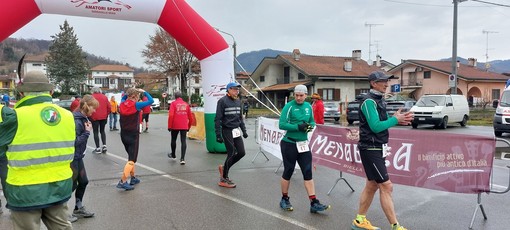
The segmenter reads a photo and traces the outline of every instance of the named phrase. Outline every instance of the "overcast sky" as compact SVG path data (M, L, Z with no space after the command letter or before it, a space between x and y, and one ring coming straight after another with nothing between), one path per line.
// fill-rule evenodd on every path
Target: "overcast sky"
M187 0L188 4L193 8L211 25L233 35L237 44L237 54L269 48L277 50L290 51L297 48L303 53L312 55L351 56L353 50L360 49L364 60L369 60L369 27L365 24L383 24L371 26L372 51L370 56L373 61L377 52L385 60L397 64L403 59L412 59L435 60L452 56L453 14L453 5L451 0L313 0ZM59 27L66 19L73 28L83 49L90 53L130 64L138 67L145 66L141 53L149 41L149 35L153 35L159 26L147 23L44 14L38 17L15 33L10 37L52 40L50 36L59 33ZM466 58L472 57L477 58L479 62L485 62L488 36L488 52L489 60L510 60L510 7L490 5L473 1L459 2L458 19L458 56ZM485 0L496 3L510 5L509 0ZM232 45L232 37L225 35L226 42Z

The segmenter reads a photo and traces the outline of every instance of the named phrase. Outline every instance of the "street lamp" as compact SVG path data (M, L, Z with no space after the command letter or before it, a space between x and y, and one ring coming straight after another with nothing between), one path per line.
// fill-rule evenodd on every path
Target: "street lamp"
M234 59L233 63L234 67L234 71L235 73L236 55L236 41L233 35L227 32L221 30L217 28L214 28L215 30L219 32L230 36L233 40L233 46L232 44L233 49L233 53Z

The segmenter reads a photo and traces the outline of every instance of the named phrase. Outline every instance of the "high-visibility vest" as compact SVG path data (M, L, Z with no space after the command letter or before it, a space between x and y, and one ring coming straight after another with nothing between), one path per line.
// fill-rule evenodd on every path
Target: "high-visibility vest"
M8 161L8 175L6 180L7 184L15 186L37 185L66 180L72 177L72 172L70 164L74 156L75 126L74 119L72 113L55 105L46 103L41 103L28 106L24 106L16 109L17 119L17 129L16 134L12 142L8 147L7 155Z

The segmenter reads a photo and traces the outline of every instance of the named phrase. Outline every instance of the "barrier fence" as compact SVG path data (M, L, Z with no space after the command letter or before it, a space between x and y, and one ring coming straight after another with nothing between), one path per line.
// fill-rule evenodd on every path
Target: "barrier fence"
M481 203L481 194L490 192L495 193L507 193L510 187L503 191L491 191L491 176L496 145L496 138L474 135L456 134L445 132L431 132L407 129L390 129L389 145L390 149L390 155L386 157L386 165L391 179L393 183L442 191L471 194L478 194L478 203L473 216L470 227L471 228L478 209L481 209L484 219L488 219ZM314 163L339 171L340 176L328 193L329 194L340 180L344 180L350 188L354 190L342 175L343 172L358 176L366 177L361 161L358 148L359 134L358 127L337 127L317 125L309 139L309 146L312 153ZM271 154L282 161L279 143L286 132L278 128L278 120L261 117L256 120L256 140L260 147L260 152ZM503 140L505 142L510 146L510 142Z

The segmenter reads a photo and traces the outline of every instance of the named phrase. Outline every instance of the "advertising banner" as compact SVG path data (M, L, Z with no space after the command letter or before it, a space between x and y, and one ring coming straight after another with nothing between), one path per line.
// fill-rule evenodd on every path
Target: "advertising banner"
M280 142L284 135L285 135L285 131L279 129L279 121L275 119L271 119L263 117L259 117L257 129L256 141L260 146L263 151L271 154L282 161L280 146Z
M391 154L386 159L386 164L390 178L393 183L444 191L462 193L476 193L489 191L490 176L492 169L495 147L496 143L494 138L472 135L455 134L446 132L434 132L405 129L390 129L389 145ZM333 127L318 125L315 130L309 143L314 163L344 172L359 176L366 177L361 161L358 148L359 132L358 128L342 127Z

